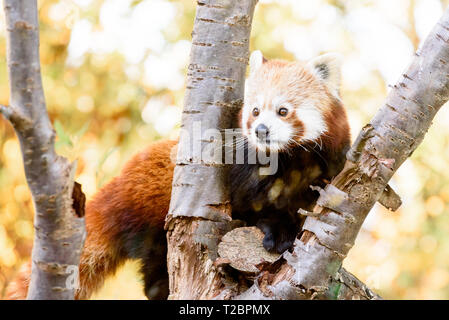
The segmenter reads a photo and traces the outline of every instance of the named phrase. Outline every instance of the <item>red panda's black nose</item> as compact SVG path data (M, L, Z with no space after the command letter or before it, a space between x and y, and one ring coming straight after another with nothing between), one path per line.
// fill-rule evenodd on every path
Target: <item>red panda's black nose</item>
M256 136L260 139L266 139L269 133L269 131L268 127L263 124L259 124L256 128L255 130Z

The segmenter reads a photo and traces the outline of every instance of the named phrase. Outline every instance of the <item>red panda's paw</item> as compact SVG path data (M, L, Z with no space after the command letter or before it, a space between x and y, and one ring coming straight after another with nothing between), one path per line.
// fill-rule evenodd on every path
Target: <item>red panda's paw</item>
M149 286L148 287L146 283L145 285L145 293L146 297L150 300L166 300L169 294L169 286L168 279L162 279L156 281L156 282Z
M292 248L294 242L299 232L299 226L289 219L284 214L284 219L270 219L268 218L259 220L257 223L257 227L263 231L265 235L263 241L263 245L266 250L270 252L275 252L280 254L287 250Z

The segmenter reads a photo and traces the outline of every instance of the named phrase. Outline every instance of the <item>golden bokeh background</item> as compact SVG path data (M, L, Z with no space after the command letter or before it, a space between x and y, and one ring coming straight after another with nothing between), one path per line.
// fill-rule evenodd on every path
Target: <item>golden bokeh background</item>
M48 110L58 135L57 148L59 153L73 160L78 159L77 180L89 199L102 184L117 174L125 161L152 141L177 136L180 122L185 80L196 1L186 0L39 0L42 72ZM397 81L417 48L448 5L449 1L431 0L314 0L260 0L256 10L251 39L251 50L261 49L268 58L300 59L306 60L324 52L335 51L344 54L342 97L347 108L354 137L382 104L391 85ZM449 108L443 107L423 143L395 175L392 184L403 200L403 206L394 214L377 205L369 215L344 266L385 298L398 299L449 299L449 141ZM19 145L11 126L0 118L0 299L9 280L13 278L22 264L30 259L33 235L33 206L24 175ZM142 284L137 275L138 262L131 262L119 271L94 298L99 299L143 299ZM8 104L9 92L7 76L4 15L0 12L0 104Z

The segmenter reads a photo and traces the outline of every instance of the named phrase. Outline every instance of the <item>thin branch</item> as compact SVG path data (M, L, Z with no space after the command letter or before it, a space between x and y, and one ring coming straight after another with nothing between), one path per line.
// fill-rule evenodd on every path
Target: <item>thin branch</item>
M402 201L399 195L394 191L390 185L388 185L382 193L378 201L381 204L386 208L392 211L396 211L401 205Z
M68 160L56 154L54 148L54 132L47 113L40 71L38 14L37 0L4 0L7 35L7 56L10 85L11 107L0 106L0 113L11 122L20 141L26 177L33 197L35 212L35 236L32 257L32 272L28 299L74 299L75 286L70 284L69 277L75 277L84 238L84 219L77 217L72 206L73 181L76 165L71 164Z
M30 127L32 125L32 121L27 117L11 107L3 106L5 105L0 105L0 114L2 114L4 118L8 120L14 127L23 130Z
M0 113L8 120L10 120L12 113L13 113L11 108L0 104Z

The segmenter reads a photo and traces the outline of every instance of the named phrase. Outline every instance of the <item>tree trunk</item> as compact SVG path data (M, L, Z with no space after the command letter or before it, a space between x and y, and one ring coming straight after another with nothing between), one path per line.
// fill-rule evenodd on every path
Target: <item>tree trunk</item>
M77 281L79 260L85 236L83 212L84 197L79 185L74 185L75 164L56 154L54 148L55 134L47 114L40 70L38 13L36 0L4 0L7 31L7 56L10 86L10 107L0 106L0 112L13 126L20 142L27 181L32 193L35 212L34 224L35 228L34 245L32 255L32 274L27 299L73 299Z
M216 0L198 2L184 111L183 127L174 178L170 213L167 219L168 259L171 299L178 299L311 299L315 298L338 299L373 299L380 298L340 266L352 246L364 220L376 201L393 210L400 206L400 199L388 185L388 181L399 167L412 153L423 139L436 113L449 96L449 9L430 34L407 70L389 94L384 105L369 124L364 127L347 156L347 162L342 172L322 191L313 213L302 211L307 217L300 238L296 240L292 253L287 252L270 263L254 263L257 259L244 252L257 252L257 248L247 251L250 242L239 240L217 253L217 248L223 234L237 226L237 222L230 222L230 211L225 179L226 169L214 162L202 163L190 155L191 141L195 120L210 128L227 128L232 108L241 106L245 64L247 55L250 27L255 1L241 1L237 3ZM254 274L237 266L230 253L237 249L239 263L247 258L259 271ZM210 142L205 136L195 138L202 141L201 150ZM248 289L248 279L255 281ZM242 45L233 45L235 40ZM261 246L260 239L255 244Z
M227 167L223 165L220 158L205 159L200 156L216 149L221 138L207 129L222 129L231 128L233 116L241 109L243 101L244 80L248 58L249 39L253 14L257 0L232 1L228 0L203 0L198 2L192 42L192 47L189 66L180 139L176 167L174 172L172 198L166 226L168 230L168 265L171 299L210 299L220 293L223 285L218 270L212 263L217 257L216 249L221 236L232 228L229 192L227 188Z

